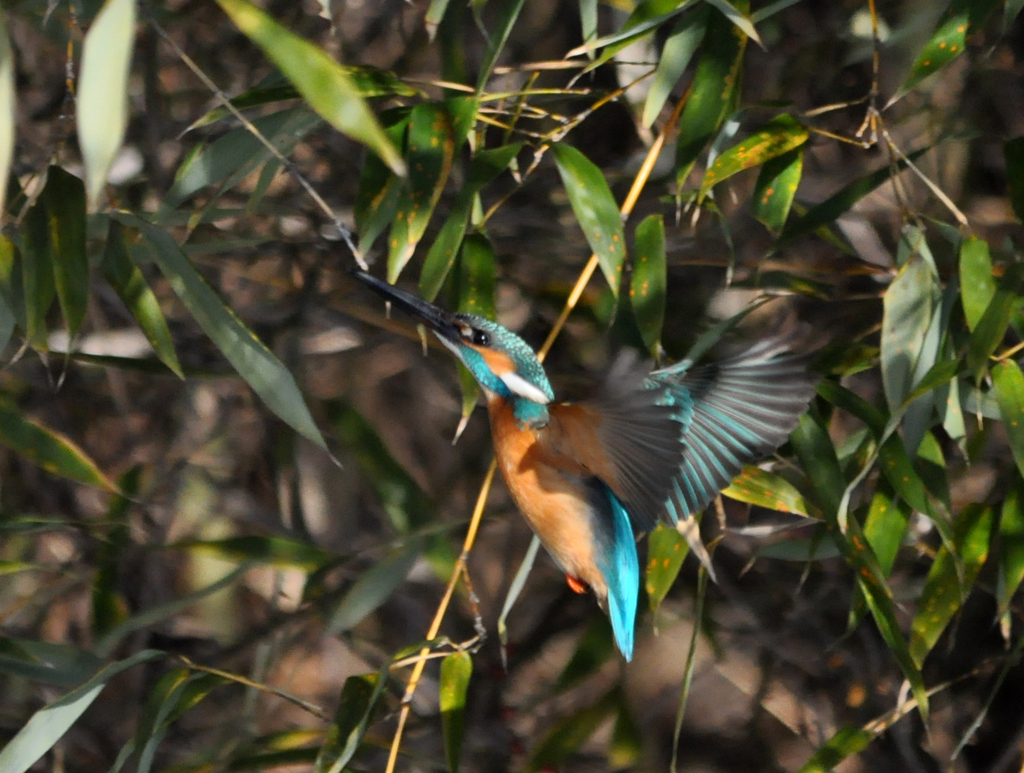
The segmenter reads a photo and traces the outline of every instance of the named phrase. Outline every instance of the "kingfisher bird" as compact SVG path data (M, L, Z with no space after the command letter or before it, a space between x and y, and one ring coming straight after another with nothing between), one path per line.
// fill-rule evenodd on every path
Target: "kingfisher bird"
M591 591L610 619L616 644L627 662L632 657L640 575L635 532L648 532L664 517L674 524L703 510L744 467L774 452L789 436L814 395L816 381L807 368L812 355L791 353L786 338L766 338L725 359L697 366L687 359L654 372L621 357L594 396L579 403L557 402L544 369L532 348L520 337L494 322L474 314L452 313L357 269L352 273L380 295L427 326L473 375L485 394L497 462L513 500L575 592Z

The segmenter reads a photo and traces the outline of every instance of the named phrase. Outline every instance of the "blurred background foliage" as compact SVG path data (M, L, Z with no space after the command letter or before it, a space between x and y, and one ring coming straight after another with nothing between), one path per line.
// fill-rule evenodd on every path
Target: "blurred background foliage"
M421 770L1020 771L1024 746L1021 580L1024 572L1024 377L1021 371L1024 189L1024 45L1017 1L581 0L217 2L6 2L0 30L0 175L6 179L0 263L0 771ZM624 346L670 362L719 335L711 323L758 304L740 323L742 338L793 328L818 348L819 398L777 457L743 472L701 522L701 539L663 528L646 538L645 600L634 662L623 664L594 600L573 594L536 546L501 485L489 488L490 439L473 384L345 275L357 261L450 307L495 317L538 347L555 331L547 362L559 395L584 394Z

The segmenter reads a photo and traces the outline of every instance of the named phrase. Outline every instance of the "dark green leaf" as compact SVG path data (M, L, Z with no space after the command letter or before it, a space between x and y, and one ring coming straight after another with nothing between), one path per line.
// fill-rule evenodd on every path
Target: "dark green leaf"
M804 150L801 146L766 162L760 172L754 188L752 207L754 216L774 233L781 233L785 225L802 176Z
M508 0L502 3L491 32L488 38L488 43L479 72L476 92L479 94L483 92L509 36L523 6L525 0Z
M333 722L314 765L314 773L340 773L352 758L364 736L377 703L387 681L387 668L380 672L349 677L345 682Z
M634 237L634 252L630 294L633 311L642 339L653 357L659 358L661 335L664 321L667 277L664 221L662 215L650 215L637 226Z
M354 211L354 218L359 239L359 250L363 255L369 250L376 239L393 220L404 181L392 172L386 164L374 155L368 155L364 161ZM403 110L385 114L385 132L398 148L404 147L404 138L409 122L409 111Z
M966 362L968 370L974 373L975 383L980 383L988 369L988 360L1005 337L1017 297L1017 293L1024 278L1024 263L1017 263L1007 267L997 283L996 291L972 333L968 342Z
M600 169L575 148L562 144L554 144L552 148L562 181L577 219L591 248L598 258L600 265L614 297L618 298L625 253L625 242L621 216L610 189Z
M1007 492L1002 508L999 525L999 557L997 597L1000 615L1006 612L1015 593L1024 578L1024 483L1019 476L1014 476L1013 483Z
M94 654L71 645L51 643L42 641L0 637L0 668L3 672L46 684L68 687L82 683L103 666L103 660Z
M46 316L55 298L54 269L47 211L44 202L37 200L25 215L22 227L24 247L22 254L22 271L23 293L26 317L26 339L34 346L46 347Z
M108 531L107 539L97 547L97 569L92 590L92 629L95 637L100 638L126 619L128 607L125 599L119 592L119 568L131 540L128 523L131 501L137 496L141 474L141 467L137 465L121 476L118 482L121 493L112 497L107 510L107 521L114 526Z

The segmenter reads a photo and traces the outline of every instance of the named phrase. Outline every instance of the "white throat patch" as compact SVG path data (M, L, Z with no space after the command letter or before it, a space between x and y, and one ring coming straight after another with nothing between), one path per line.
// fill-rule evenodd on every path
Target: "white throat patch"
M509 372L498 376L512 393L524 398L543 405L547 405L551 399L541 390L513 372Z

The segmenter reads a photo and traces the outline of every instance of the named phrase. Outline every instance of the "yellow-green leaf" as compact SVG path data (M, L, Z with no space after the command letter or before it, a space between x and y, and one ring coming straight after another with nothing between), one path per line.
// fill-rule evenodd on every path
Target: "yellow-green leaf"
M1024 471L1024 376L1019 365L1015 361L1009 360L998 364L992 370L992 377L1001 415L1010 444L1012 454L1019 470Z
M675 528L660 524L648 535L648 561L645 571L645 589L648 595L652 612L656 612L673 584L689 551L689 547L684 537Z
M705 174L699 192L698 201L702 200L713 186L743 170L757 166L786 153L804 144L809 136L808 130L788 114L783 114L774 118L762 129L743 141L720 154Z
M964 240L961 246L959 259L961 298L968 329L973 332L981 319L996 291L996 282L993 275L993 268L987 241L973 236Z
M324 51L281 26L262 11L244 0L216 0L220 6L242 32L255 42L293 84L311 107L336 129L368 147L384 161L397 175L404 176L406 169L402 158L361 96L359 89L347 72Z
M811 510L801 493L785 478L748 464L721 494L736 500L778 511L808 516L812 515Z
M1024 483L1019 476L1014 476L1014 481L1007 493L1002 508L999 525L999 573L997 589L997 598L1000 615L1006 613L1013 597L1024 578Z
M0 10L0 225L3 221L7 185L14 148L16 123L15 109L16 105L15 70L14 58L7 31L6 18Z
M458 773L464 730L464 716L467 692L472 671L472 658L467 651L453 653L445 657L441 664L439 688L439 698L446 759L449 771Z
M448 115L442 104L424 103L413 108L409 123L406 154L408 173L406 183L399 196L395 217L388 239L388 282L394 283L409 260L422 237L449 175L454 151L454 137Z
M753 216L775 233L781 233L784 227L802 176L804 147L800 146L764 163L754 187L752 206Z
M619 296L623 263L625 259L625 239L620 212L605 178L600 169L575 148L559 143L551 147L564 186L575 215L593 252L597 255L599 263L615 299Z
M109 170L123 142L128 120L128 79L135 33L136 15L136 0L107 0L88 31L83 45L81 73L79 77L76 115L78 138L84 164L89 207L95 208L106 181Z
M28 419L13 405L5 401L0 401L0 441L18 454L52 474L116 493L117 488L86 453L68 438L57 432Z

